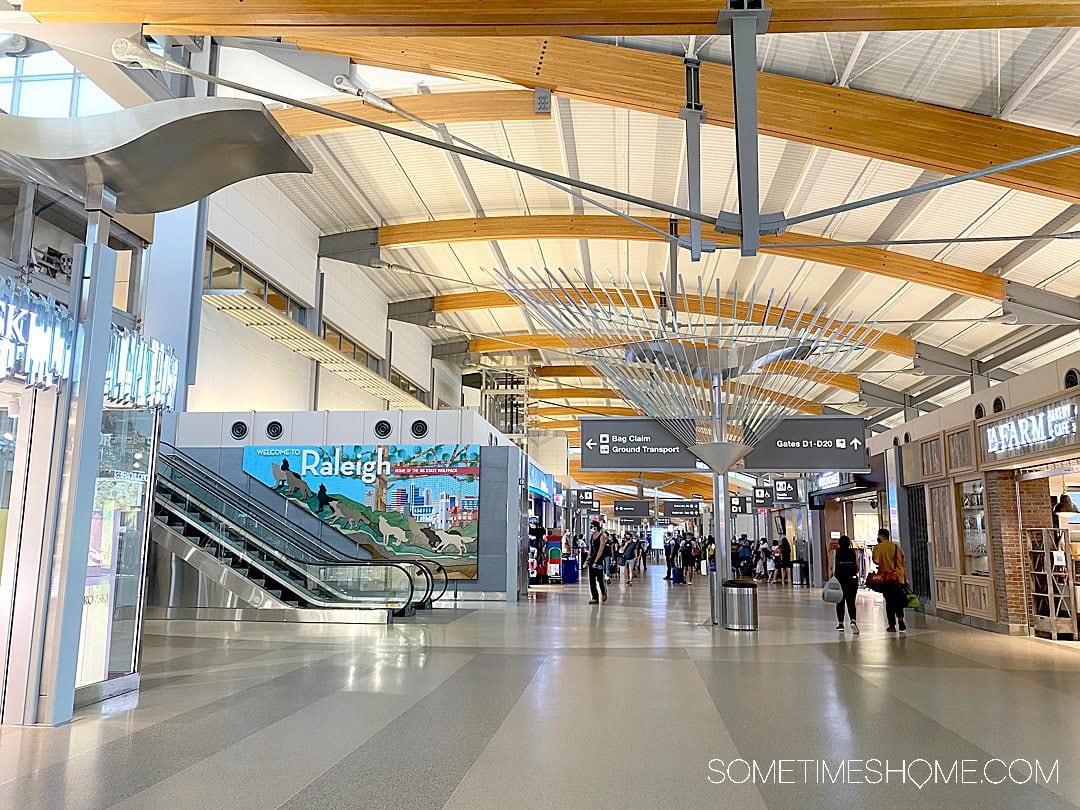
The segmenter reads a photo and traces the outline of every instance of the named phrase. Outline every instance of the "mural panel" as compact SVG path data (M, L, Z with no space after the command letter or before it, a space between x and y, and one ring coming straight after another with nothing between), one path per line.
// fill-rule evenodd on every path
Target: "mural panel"
M313 516L371 552L376 558L416 557L436 560L446 567L451 579L476 579L479 505L480 444L444 444L440 445L371 445L246 447L244 453L243 471L284 497L308 510Z

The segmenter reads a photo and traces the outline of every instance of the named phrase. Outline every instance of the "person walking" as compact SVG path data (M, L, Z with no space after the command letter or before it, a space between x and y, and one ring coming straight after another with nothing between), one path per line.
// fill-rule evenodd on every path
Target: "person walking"
M628 535L624 540L621 549L621 563L625 569L626 579L626 585L631 586L632 584L637 554L637 543L633 542Z
M780 567L782 584L787 585L792 585L792 547L786 536L781 536L780 549L781 556Z
M670 535L666 535L664 542L664 550L666 566L666 573L664 580L670 581L672 578L672 571L674 567L675 547L674 540Z
M683 580L685 585L691 585L693 580L694 564L695 553L693 540L688 537L684 542L681 551L681 557L680 561L683 572Z
M856 595L858 587L859 567L856 552L848 535L841 535L834 556L833 575L840 583L844 599L836 604L837 624L836 630L844 631L844 624L845 604L850 623L850 627L853 634L858 635L860 631L856 621Z
M904 618L906 575L906 562L904 553L899 544L891 540L891 535L889 529L879 528L877 542L872 553L872 558L883 578L882 592L884 597L888 625L887 632L907 632Z
M606 602L608 598L605 580L604 565L608 548L608 534L602 530L599 521L593 521L589 547L589 581L592 598L588 604L597 604L601 602Z

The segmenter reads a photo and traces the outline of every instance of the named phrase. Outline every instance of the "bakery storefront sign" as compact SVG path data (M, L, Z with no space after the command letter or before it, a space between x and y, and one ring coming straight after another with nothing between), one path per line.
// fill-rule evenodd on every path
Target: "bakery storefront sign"
M984 460L990 462L1039 453L1070 446L1078 442L1077 423L1079 397L1072 397L1020 412L1005 418L982 424L979 428Z

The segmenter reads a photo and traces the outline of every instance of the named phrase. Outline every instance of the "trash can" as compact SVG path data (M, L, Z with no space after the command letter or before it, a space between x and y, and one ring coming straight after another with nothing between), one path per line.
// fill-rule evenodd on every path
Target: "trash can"
M810 587L809 574L809 564L808 560L798 559L793 561L792 581L794 586L799 587Z
M575 584L579 582L579 562L576 556L564 556L562 562L562 580L563 584Z
M758 629L757 583L745 580L727 580L722 584L724 612L723 621L725 629L754 631Z

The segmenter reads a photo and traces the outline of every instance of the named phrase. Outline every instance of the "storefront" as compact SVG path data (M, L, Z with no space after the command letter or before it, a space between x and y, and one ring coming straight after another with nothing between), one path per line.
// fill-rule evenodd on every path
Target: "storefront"
M1013 634L1055 627L1055 635L1076 638L1075 554L1069 536L1054 533L1069 526L1075 515L1062 507L1074 504L1071 498L1060 506L1062 494L1080 486L1080 444L1076 424L1080 395L1054 397L925 437L903 448L904 481L913 499L925 509L926 532L931 553L934 600L939 615L971 625ZM1036 622L1039 611L1056 621Z
M875 455L871 460L871 472L867 474L831 472L822 473L810 480L808 497L809 511L808 550L812 582L819 584L832 575L832 552L837 548L839 539L843 535L850 537L859 559L862 576L873 571L872 552L880 528L888 524L884 493L884 458Z
M46 722L71 711L58 704L50 718L42 718L34 685L34 667L44 668L51 678L72 677L75 706L136 688L150 493L161 409L173 406L177 382L177 362L168 347L112 324L106 333L85 338L66 309L9 281L0 286L0 519L3 550L0 566L0 612L7 641L2 661L4 722ZM48 583L59 578L81 586L70 608L79 643L35 664L46 637L41 621L53 599ZM95 379L104 380L104 391L92 395L71 380L92 378L76 364L77 344L92 342L99 348ZM81 430L79 419L94 420L92 429ZM56 547L69 552L59 557Z

